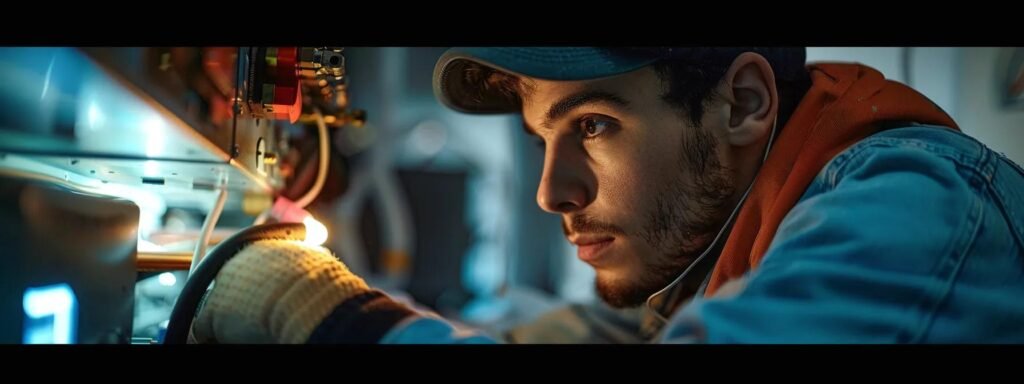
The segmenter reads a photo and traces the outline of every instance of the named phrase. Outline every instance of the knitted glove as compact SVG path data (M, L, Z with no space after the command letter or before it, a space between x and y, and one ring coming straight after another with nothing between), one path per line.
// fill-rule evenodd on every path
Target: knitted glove
M363 279L351 273L345 265L324 248L290 240L266 240L255 242L241 250L237 255L226 263L218 274L211 291L193 324L192 341L210 343L272 343L291 344L304 343L321 322L345 300L370 291Z

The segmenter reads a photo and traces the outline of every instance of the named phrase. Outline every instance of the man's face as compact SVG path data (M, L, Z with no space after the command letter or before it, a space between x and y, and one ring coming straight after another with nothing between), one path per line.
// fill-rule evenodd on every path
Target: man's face
M684 114L662 99L665 85L653 69L646 68L626 74L594 80L565 82L524 79L528 90L523 96L523 115L527 131L536 136L545 148L544 168L536 199L542 209L562 216L563 228L569 241L578 246L578 257L596 269L598 296L611 305L619 307L636 306L677 277L710 243L731 209L735 199L735 175L731 168L727 146L720 145L718 134L721 117L710 108L698 128Z

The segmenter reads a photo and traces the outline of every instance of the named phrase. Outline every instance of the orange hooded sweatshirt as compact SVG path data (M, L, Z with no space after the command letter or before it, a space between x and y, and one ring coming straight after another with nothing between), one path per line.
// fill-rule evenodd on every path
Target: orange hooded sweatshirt
M784 217L795 205L821 169L834 157L852 145L882 130L882 121L906 121L958 128L953 120L940 108L920 93L902 84L885 79L877 70L858 64L828 64L809 65L812 85L776 139L739 214L712 273L705 295L710 297L725 283L757 268Z

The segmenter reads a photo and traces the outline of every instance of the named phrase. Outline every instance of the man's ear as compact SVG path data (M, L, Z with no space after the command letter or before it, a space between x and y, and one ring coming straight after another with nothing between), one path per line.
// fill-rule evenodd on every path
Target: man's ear
M773 71L770 65L764 57L756 53L746 52L736 58L716 88L716 92L723 100L728 111L728 120L724 134L726 140L730 145L740 147L755 143L770 133L774 124L779 102Z

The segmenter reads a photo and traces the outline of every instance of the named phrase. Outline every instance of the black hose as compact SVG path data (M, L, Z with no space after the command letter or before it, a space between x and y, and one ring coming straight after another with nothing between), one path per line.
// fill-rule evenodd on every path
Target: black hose
M163 344L186 344L188 340L188 334L202 298L224 264L246 246L255 241L276 239L301 240L305 238L305 226L300 223L274 223L250 227L240 231L221 242L207 254L187 280L172 310Z

